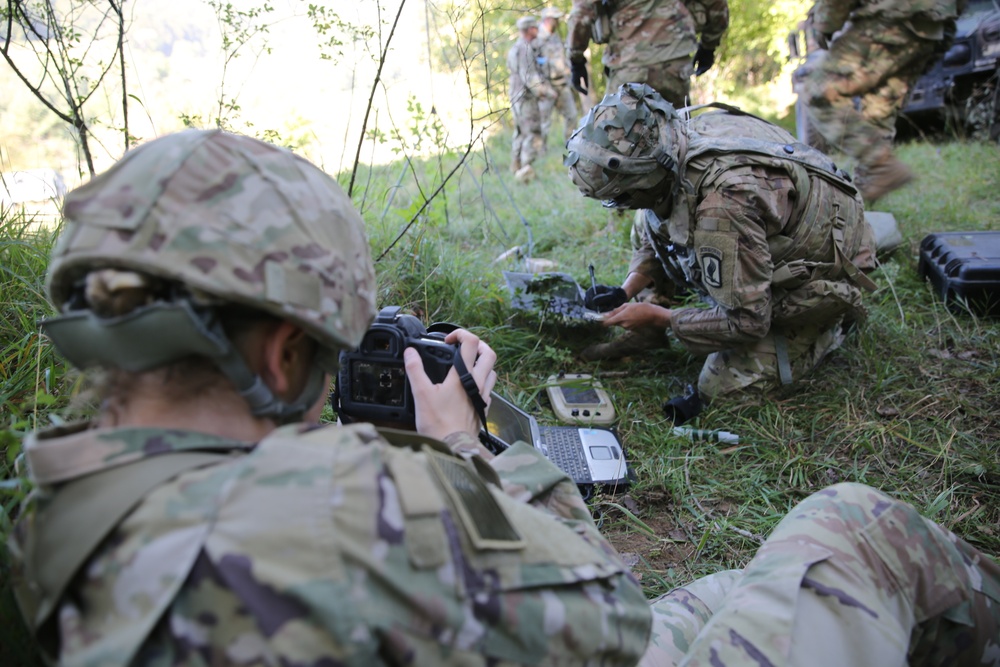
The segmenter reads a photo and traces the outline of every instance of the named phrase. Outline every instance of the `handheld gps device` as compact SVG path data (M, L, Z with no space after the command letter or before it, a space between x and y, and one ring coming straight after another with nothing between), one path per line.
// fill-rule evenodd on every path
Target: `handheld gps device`
M547 380L546 390L554 412L560 420L566 423L582 425L603 425L612 424L617 418L613 404L609 395L601 386L600 382L588 374L561 374L550 376Z

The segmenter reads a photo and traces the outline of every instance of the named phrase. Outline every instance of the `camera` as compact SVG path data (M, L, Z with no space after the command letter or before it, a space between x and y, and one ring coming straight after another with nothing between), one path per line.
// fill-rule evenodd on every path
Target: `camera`
M458 347L444 342L445 334L457 327L449 324L434 324L429 332L416 316L401 313L398 305L382 308L356 350L341 352L333 406L343 422L365 421L411 429L415 428L415 411L411 389L405 373L403 354L404 348L413 347L420 354L425 371L432 382L439 383L443 381L452 367Z

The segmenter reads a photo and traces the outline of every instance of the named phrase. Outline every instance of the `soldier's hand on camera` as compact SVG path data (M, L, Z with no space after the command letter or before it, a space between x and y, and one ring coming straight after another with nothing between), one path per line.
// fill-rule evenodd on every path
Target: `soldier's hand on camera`
M700 76L706 72L714 65L715 55L715 49L707 48L699 45L693 60L693 64L695 69L695 75Z
M587 62L585 58L581 57L571 58L571 66L570 81L573 88L585 96L588 92L589 80L587 69Z
M477 437L481 426L478 416L459 378L458 371L453 367L441 384L434 384L426 374L420 354L414 348L407 348L404 352L404 363L414 399L417 432L441 440L454 433L464 432ZM445 342L459 345L459 352L487 405L497 377L493 369L496 359L495 352L475 335L463 329L458 329L446 335Z
M640 328L650 328L654 327L665 329L670 326L672 314L670 309L650 303L626 303L617 308L607 315L603 322L604 326L620 326L629 330Z
M599 285L595 285L587 290L585 294L585 304L587 308L601 312L607 312L615 309L628 301L628 297L623 288L615 286Z

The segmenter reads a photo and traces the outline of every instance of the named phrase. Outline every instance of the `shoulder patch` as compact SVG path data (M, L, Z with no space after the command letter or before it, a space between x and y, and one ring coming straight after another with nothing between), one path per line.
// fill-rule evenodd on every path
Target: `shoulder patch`
M718 289L722 287L723 255L721 251L715 248L701 248L699 250L701 257L701 264L703 279L706 285L711 288Z
M696 229L694 235L694 241L697 259L701 274L701 281L713 300L720 305L727 308L733 307L735 302L735 285L737 264L739 260L737 246L737 233L728 231L707 231Z
M427 455L440 484L450 497L473 545L478 550L519 550L525 548L525 542L482 478L463 461L452 456L447 456L427 450Z

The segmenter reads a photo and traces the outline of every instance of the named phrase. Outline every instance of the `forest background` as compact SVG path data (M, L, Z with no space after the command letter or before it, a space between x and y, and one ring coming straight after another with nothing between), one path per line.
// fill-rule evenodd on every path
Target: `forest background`
M522 317L512 311L502 273L543 261L585 283L592 263L601 282L616 284L629 259L629 221L580 196L562 168L560 141L552 136L534 183L518 186L509 172L510 124L504 62L517 18L544 6L498 0L463 3L376 0L325 5L285 0L281 2L32 0L0 7L0 173L53 169L71 188L106 168L130 146L185 127L224 127L288 146L336 176L364 216L379 277L379 305L403 305L428 321L446 320L467 326L489 340L499 354L499 391L546 422L555 422L545 396L546 378L555 371L594 373L615 397L620 435L633 462L634 481L628 489L603 489L590 500L597 520L653 596L703 573L744 565L780 517L810 492L836 481L860 481L894 493L992 555L1000 552L996 405L1000 405L1000 327L960 303L948 308L917 272L917 246L928 232L1000 228L1000 152L995 144L954 136L924 138L899 149L920 177L918 185L889 196L878 206L898 219L905 242L872 274L881 289L869 300L869 319L814 377L760 400L708 407L694 425L737 433L739 446L675 437L659 406L696 378L701 361L678 347L614 364L583 364L576 352L603 331ZM88 413L84 380L64 365L39 330L37 321L51 313L44 296L44 273L60 215L55 201L0 206L0 538L6 535L29 486L16 476L15 465L25 433ZM732 22L711 72L693 81L692 102L730 101L793 129L788 35L806 15L806 1L730 0ZM0 665L35 664L31 645L11 602L9 558L0 545ZM596 90L603 93L599 47L589 55Z

